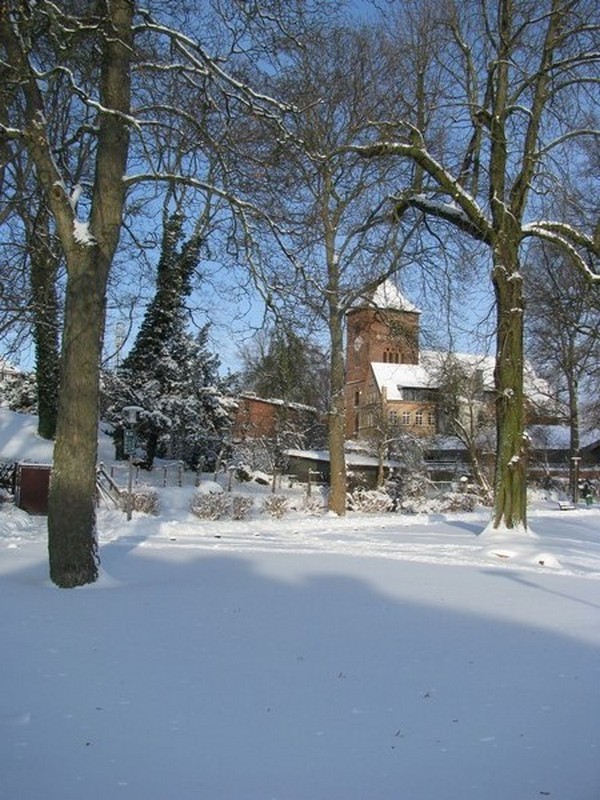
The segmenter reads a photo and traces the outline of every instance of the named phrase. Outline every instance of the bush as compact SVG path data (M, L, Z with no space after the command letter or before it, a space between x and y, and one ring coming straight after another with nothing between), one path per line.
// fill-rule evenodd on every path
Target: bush
M218 494L212 493L195 492L191 500L190 509L192 513L202 519L217 520L228 514L229 508L229 499L227 495L222 493Z
M235 470L235 477L238 482L250 482L253 478L253 471L248 465L244 464L238 464Z
M464 493L446 493L443 497L447 507L443 510L452 511L461 511L470 512L474 511L479 502L481 502L479 497L477 495L470 493Z
M254 503L253 498L245 495L233 495L231 498L231 513L234 520L241 520L246 518L250 509Z
M241 520L246 518L250 509L254 502L253 498L245 495L234 495L223 493L208 493L200 491L196 491L191 501L190 508L193 514L203 519L215 520L230 516L235 520Z
M414 514L421 513L425 514L432 513L463 512L472 512L483 501L476 494L457 492L447 492L435 496L416 498L410 498L402 502L401 509L404 513Z
M277 518L283 517L288 510L288 498L283 495L278 495L274 494L265 498L263 505L263 510L272 517Z
M143 484L133 486L131 498L131 510L154 515L158 515L159 511L159 497L157 491L153 488ZM130 500L128 491L121 494L121 504L123 511L127 511Z
M325 503L323 497L316 495L312 495L310 496L305 496L303 505L303 509L308 515L317 516L323 513L325 509Z
M364 513L384 513L393 510L394 502L392 498L383 490L375 490L357 489L347 495L347 509Z

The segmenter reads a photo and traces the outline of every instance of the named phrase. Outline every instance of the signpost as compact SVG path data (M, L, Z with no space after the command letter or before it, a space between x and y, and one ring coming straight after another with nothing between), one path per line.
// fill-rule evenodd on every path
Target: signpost
M137 438L136 434L134 430L124 430L124 437L123 450L124 454L131 457L134 453L136 449L137 445Z
M137 445L137 437L135 427L139 419L139 415L144 409L138 406L128 406L123 408L123 416L130 427L124 429L123 436L123 448L124 454L128 456L129 466L127 508L127 521L130 521L132 517L133 501L133 462L132 457L135 452Z

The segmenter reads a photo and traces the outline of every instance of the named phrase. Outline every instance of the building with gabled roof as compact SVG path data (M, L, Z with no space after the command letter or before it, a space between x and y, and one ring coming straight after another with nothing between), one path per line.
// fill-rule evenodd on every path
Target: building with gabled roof
M371 295L347 313L346 406L346 437L350 439L369 438L391 422L416 435L430 436L443 430L443 421L439 412L441 383L448 364L454 364L473 381L478 404L488 405L493 403L495 396L494 371L495 359L489 356L441 351L421 351L419 343L420 312L389 280L380 285ZM549 386L527 366L525 375L526 391L531 409L544 406L549 397Z

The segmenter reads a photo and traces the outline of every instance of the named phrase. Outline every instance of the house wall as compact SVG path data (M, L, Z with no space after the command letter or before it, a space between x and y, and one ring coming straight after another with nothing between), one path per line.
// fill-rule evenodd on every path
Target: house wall
M279 429L281 406L260 398L242 397L238 398L238 406L232 429L232 435L235 440L242 440L276 436Z
M243 441L247 439L268 438L273 438L279 434L284 427L289 428L303 429L315 424L318 420L317 410L260 398L241 395L237 400L238 405L232 427L232 436L234 440Z

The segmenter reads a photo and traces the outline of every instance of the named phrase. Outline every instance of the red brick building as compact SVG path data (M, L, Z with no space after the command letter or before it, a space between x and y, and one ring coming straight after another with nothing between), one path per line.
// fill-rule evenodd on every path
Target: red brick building
M287 403L282 400L262 398L250 393L243 393L236 398L237 406L231 432L234 441L263 438L273 439L285 431L295 430L299 431L308 430L319 421L319 413L316 408L296 403Z
M476 387L477 403L487 406L494 403L495 395L494 373L495 358L487 356L439 351L421 351L419 344L420 311L406 299L390 281L385 281L368 301L350 310L347 316L346 438L351 439L369 438L388 423L397 424L416 435L429 436L439 431L442 422L439 418L440 382L449 362L453 361L466 374L471 376ZM525 381L532 423L550 397L549 386L526 367Z

